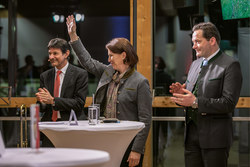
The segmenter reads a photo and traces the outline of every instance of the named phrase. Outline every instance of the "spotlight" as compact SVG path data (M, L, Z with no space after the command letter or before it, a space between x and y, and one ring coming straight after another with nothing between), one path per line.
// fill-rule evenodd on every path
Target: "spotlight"
M77 13L76 12L75 17L76 22L83 22L84 20L84 14Z
M63 23L65 18L64 15L54 14L52 14L52 16L53 22L58 23Z
M63 23L64 21L64 17L65 19L64 15L60 15L60 19L59 22Z
M58 22L60 18L59 15L55 15L51 16L53 17L53 22Z

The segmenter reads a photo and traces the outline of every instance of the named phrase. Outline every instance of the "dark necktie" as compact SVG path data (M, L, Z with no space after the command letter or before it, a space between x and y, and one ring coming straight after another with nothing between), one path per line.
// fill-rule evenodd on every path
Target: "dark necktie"
M62 71L57 71L56 77L54 85L54 97L58 97L59 95L60 80L60 73L62 73ZM58 116L57 117L58 111L53 110L52 117L52 121L56 121Z
M201 72L200 70L199 75L196 82L195 86L193 90L193 94L197 97L198 86L199 84L200 78L200 74ZM203 67L208 65L208 60L206 59L205 58L202 62L201 66L201 70L202 70Z
M188 124L191 120L192 121L196 124L197 124L197 109L194 109L190 107L187 109L187 122ZM198 86L200 81L200 75L201 71L200 72L196 82L195 86L192 93L197 97ZM208 60L204 59L201 65L201 69L202 71L202 67L207 66L208 64Z

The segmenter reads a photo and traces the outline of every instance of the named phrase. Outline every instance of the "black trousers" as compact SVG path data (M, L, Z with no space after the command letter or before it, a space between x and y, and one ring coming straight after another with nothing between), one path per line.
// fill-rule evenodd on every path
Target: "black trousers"
M134 140L133 140L128 147L123 157L120 167L128 167L129 165L129 163L127 162L129 155L131 151L131 150ZM139 163L136 167L142 167L143 162L143 158L144 156L145 155L141 154L140 162Z
M198 133L196 125L192 122L190 122L187 126L187 133L185 145L185 167L227 167L227 162L229 154L229 148L214 148L202 149L200 146Z

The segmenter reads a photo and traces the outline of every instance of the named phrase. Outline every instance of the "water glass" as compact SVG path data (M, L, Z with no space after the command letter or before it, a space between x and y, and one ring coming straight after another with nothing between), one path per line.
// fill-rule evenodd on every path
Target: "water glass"
M90 106L88 107L96 107L98 111L98 120L100 120L100 104L93 104Z
M88 115L89 125L94 125L98 124L98 117L99 115L98 108L94 106L90 106L89 108L88 106Z

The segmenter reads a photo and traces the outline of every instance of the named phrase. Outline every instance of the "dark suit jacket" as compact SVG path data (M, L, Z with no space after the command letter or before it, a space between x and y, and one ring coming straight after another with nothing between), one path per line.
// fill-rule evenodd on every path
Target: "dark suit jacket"
M201 148L222 148L229 147L232 143L233 130L232 125L232 116L239 97L242 84L242 75L239 62L233 58L219 51L219 53L209 61L207 66L205 66L201 69L201 65L203 58L200 58L193 62L190 68L186 83L186 88L190 91L192 91L195 85L199 73L200 71L200 82L198 82L198 92L197 90L198 105L197 128L198 128L199 138Z
M80 115L83 111L87 94L88 88L88 75L86 71L85 70L70 64L69 65L65 74L60 96L55 98L55 105L54 110L58 110L60 111L61 119L65 121L69 120L71 109L73 109L78 117L80 116ZM53 96L54 87L55 71L55 67L44 72L40 75L40 87L48 89L51 95ZM44 114L41 121L53 121L51 120L52 114L52 105L44 105L46 106L42 106L40 111L45 113Z

